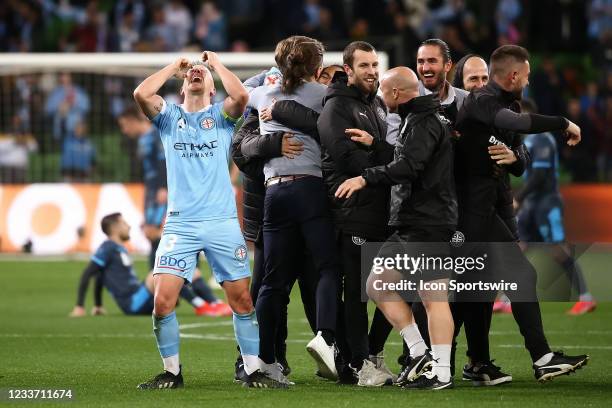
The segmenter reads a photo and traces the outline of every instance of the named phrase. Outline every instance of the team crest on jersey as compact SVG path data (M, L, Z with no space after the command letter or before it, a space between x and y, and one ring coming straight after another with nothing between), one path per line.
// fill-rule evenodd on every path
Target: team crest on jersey
M265 85L269 86L274 85L281 80L281 78L280 74L276 73L272 73L270 74L269 74L265 77L264 84Z
M246 260L247 256L247 250L246 246L242 245L241 245L237 247L234 252L235 259L241 262L243 262Z
M465 241L465 235L460 231L455 231L455 232L452 237L450 242L453 247L458 247L462 246Z
M215 121L214 119L210 117L206 117L200 121L200 127L205 130L207 130L211 129L215 127Z
M177 126L179 130L183 130L185 129L187 125L185 120L182 116L177 122Z
M352 242L356 245L360 246L363 245L366 241L366 239L356 236L352 236Z

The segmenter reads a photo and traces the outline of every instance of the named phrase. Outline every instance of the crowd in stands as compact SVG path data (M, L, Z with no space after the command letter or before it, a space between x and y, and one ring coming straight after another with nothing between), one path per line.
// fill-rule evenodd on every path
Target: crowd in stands
M497 0L487 1L465 0L196 0L5 0L0 3L0 52L153 52L210 50L222 52L271 51L278 40L293 34L304 34L321 40L329 50L340 50L351 40L362 39L389 53L391 66L402 65L415 67L415 49L424 38L439 37L449 44L454 62L468 53L478 53L486 57L499 45L514 43L524 45L535 55L529 93L536 101L541 113L566 115L582 127L584 139L579 148L561 152L561 160L574 181L612 181L612 69L612 0L565 1L557 0ZM73 83L69 75L59 74L52 89L42 89L34 76L24 76L5 81L18 105L0 118L0 153L0 182L23 182L28 154L36 151L38 138L30 135L42 134L40 127L49 127L53 143L62 148L61 167L64 178L71 181L89 181L97 163L95 147L87 136L90 105L88 90ZM113 98L110 111L115 118L123 107L121 98ZM107 90L120 87L117 83L108 83Z

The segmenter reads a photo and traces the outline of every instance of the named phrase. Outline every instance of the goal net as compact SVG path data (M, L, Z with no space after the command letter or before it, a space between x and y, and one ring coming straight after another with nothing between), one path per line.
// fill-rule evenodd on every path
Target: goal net
M200 58L201 53L141 53L137 54L0 54L0 183L62 182L137 182L141 180L141 163L130 159L136 157L137 142L121 135L117 125L117 116L128 106L133 103L132 92L143 78L180 57L196 60ZM219 53L222 62L243 80L275 64L273 52L257 53ZM178 98L179 80L171 80L159 92L170 100ZM329 51L324 58L325 65L342 63L342 53ZM68 147L81 149L82 153L77 160L69 160L61 154ZM221 84L217 83L216 101L225 97ZM387 56L381 53L381 71L387 68Z

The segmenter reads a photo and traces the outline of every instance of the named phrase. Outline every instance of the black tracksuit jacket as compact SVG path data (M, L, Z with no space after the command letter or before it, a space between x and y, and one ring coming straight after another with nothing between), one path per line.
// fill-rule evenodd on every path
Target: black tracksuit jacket
M441 113L441 105L435 95L419 96L399 106L399 113L402 118L399 137L396 144L393 161L386 165L366 169L362 174L368 186L393 185L391 193L390 225L396 228L438 226L455 226L457 222L457 206L453 170L453 143L449 121Z
M366 168L387 164L393 159L393 146L386 142L387 127L386 122L386 109L382 100L374 95L365 95L358 88L347 85L346 81L341 80L330 85L324 101L324 108L318 119L317 126L321 142L323 176L328 189L328 194L335 225L343 233L352 234L372 240L376 239L385 240L388 235L389 200L390 194L389 185L368 186L348 199L337 199L334 195L338 187L347 179L361 175ZM351 140L344 130L348 128L357 128L368 132L375 140L369 147Z

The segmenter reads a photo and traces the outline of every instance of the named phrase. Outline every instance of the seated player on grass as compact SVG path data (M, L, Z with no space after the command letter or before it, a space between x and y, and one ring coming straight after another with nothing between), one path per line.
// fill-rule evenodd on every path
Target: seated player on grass
M130 227L120 213L113 213L102 218L101 226L108 239L102 243L83 272L79 286L77 304L69 315L74 318L86 315L83 305L85 294L89 281L92 277L96 277L95 294L95 305L91 313L95 315L105 314L102 304L101 292L103 287L107 288L115 300L120 309L127 315L150 315L153 310L153 276L150 272L143 282L139 281L132 267L133 263L124 245L129 239ZM215 297L210 289L206 285L197 269L191 286L184 286L179 294L193 306L196 315L219 316L230 316L232 312L228 305Z

